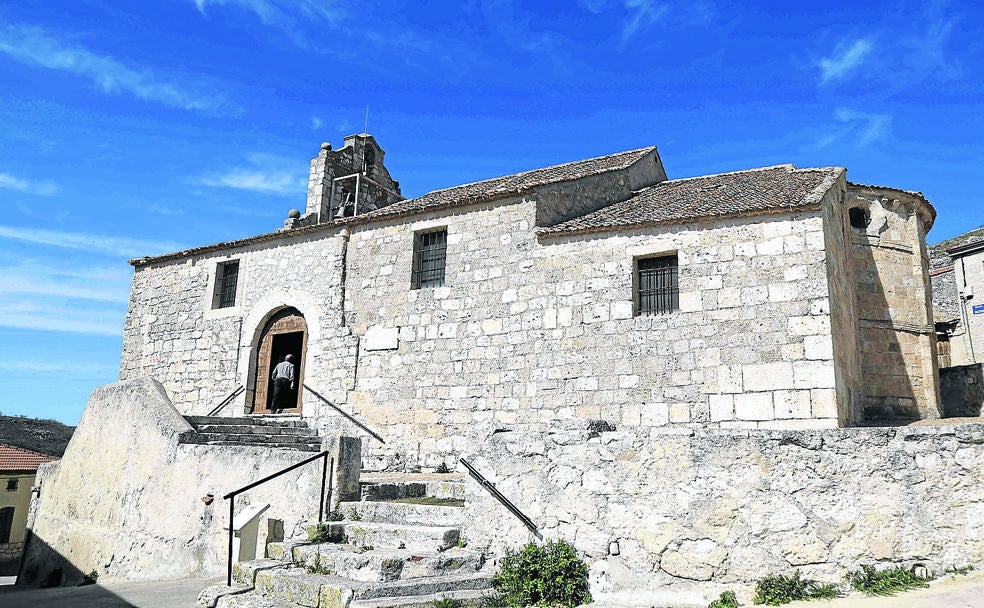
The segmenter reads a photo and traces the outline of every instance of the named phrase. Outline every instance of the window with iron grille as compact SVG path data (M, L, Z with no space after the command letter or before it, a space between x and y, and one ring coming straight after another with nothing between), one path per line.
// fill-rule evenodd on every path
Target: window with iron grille
M447 241L447 229L442 229L436 231L424 232L415 234L414 247L412 289L439 287L445 284L446 245Z
M678 259L676 255L642 258L636 260L637 315L643 315L666 314L679 309L678 268Z
M7 483L6 489L9 491L16 491L18 488L18 478L8 478Z
M225 308L235 306L236 302L238 276L239 270L239 260L220 263L217 268L213 301L213 308Z

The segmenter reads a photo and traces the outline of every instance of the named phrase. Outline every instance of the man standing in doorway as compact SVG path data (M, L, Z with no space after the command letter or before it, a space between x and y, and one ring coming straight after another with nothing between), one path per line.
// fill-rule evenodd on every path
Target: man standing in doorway
M275 367L271 376L273 383L273 388L271 408L271 412L278 413L285 409L295 407L296 403L291 403L291 398L296 385L295 382L295 367L292 354L287 354L284 360Z

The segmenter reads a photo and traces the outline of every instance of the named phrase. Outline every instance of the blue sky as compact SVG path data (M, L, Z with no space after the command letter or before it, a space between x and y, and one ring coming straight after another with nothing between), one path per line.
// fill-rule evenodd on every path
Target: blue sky
M304 208L308 162L325 140L339 147L344 135L362 131L369 106L369 129L387 152L386 163L407 196L478 179L655 144L671 178L791 162L799 166L848 166L851 181L923 191L940 211L931 244L984 224L978 184L984 152L984 8L969 2L734 3L721 1L585 0L558 3L495 1L349 3L326 0L165 0L146 2L102 0L0 0L0 374L6 380L0 412L77 422L91 389L116 379L131 270L125 260L269 231L278 227L291 207Z

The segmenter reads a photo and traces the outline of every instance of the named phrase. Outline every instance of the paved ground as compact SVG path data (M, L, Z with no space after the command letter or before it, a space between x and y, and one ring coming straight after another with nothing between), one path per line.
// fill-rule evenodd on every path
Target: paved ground
M984 608L984 573L977 574L972 573L967 576L958 576L933 582L929 588L913 590L890 597L867 597L859 595L828 601L798 602L787 604L787 608Z
M22 589L0 586L0 605L4 608L196 608L196 597L203 587L223 582L217 579L187 579L167 582L133 583L50 589ZM930 588L911 591L892 597L871 598L858 595L827 601L797 602L787 604L785 608L984 608L984 573L937 581ZM612 606L595 604L597 608L616 608ZM620 606L619 608L635 608L639 607Z
M141 583L126 583L105 585L99 584L77 587L46 589L24 589L7 586L0 586L0 606L6 608L197 608L196 599L199 592L206 586L222 583L225 579L186 579L176 581Z

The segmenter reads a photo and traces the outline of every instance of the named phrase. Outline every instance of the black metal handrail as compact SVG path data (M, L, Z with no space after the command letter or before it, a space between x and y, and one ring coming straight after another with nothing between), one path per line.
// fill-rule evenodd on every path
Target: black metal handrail
M244 387L240 384L234 391L221 402L212 410L206 416L214 416L240 394L244 391Z
M377 440L381 443L385 443L384 439L377 433L333 403L306 384L302 386L323 402L331 407L341 414L350 421Z
M326 502L325 487L329 469L334 470L334 458L329 459L330 451L324 451L316 455L290 466L252 483L226 494L222 498L230 500L229 521L229 534L227 576L227 586L232 586L233 553L234 535L234 500L236 496L284 474L319 459L324 460L321 486L318 523L321 524L324 520L325 500ZM329 501L332 491L331 483L328 489Z
M498 500L503 505L526 526L537 539L542 540L543 538L534 522L509 500L470 463L462 457L458 460L465 466L469 473L477 482L488 490L492 496Z

